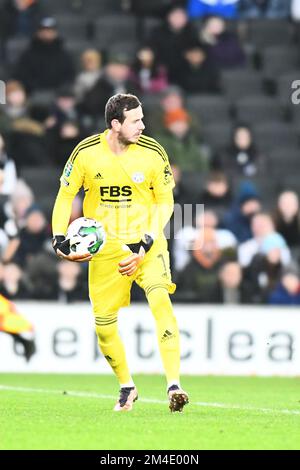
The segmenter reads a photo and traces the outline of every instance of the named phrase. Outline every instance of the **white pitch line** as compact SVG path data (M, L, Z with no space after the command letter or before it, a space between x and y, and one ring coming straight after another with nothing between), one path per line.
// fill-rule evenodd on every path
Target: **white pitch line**
M59 395L64 395L76 397L90 398L115 400L116 397L111 395L105 395L92 392L84 392L67 390L65 392L61 390L47 389L23 387L19 387L7 385L0 385L0 391L12 391L24 393L41 393ZM201 407L226 409L231 410L236 410L260 412L266 413L277 414L300 415L300 410L262 408L240 405L236 405L211 402L192 402L192 405ZM143 398L138 400L140 402L164 405L168 402L165 400L150 399L148 398Z

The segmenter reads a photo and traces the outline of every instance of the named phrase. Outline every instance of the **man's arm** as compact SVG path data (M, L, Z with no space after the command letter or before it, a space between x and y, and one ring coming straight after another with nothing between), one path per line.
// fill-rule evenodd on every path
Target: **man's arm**
M72 153L65 167L60 180L61 184L53 209L52 220L53 242L53 247L57 255L62 258L72 261L77 261L79 262L88 261L92 258L89 252L88 254L80 255L70 252L70 247L69 242L65 237L69 223L72 209L72 203L74 198L83 184L84 171L79 148L81 144L79 144ZM77 158L73 158L75 154Z

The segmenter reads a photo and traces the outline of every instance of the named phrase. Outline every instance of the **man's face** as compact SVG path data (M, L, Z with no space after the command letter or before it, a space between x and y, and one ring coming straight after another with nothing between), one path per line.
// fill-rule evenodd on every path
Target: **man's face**
M119 130L119 140L123 143L127 145L132 144L137 142L140 136L145 128L143 121L143 112L141 106L138 107L129 111L124 111L125 118L124 122L120 125Z

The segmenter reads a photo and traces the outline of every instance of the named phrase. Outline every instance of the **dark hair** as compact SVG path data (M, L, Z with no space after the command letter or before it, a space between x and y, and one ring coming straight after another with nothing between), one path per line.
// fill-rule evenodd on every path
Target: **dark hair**
M121 124L125 121L124 111L129 111L138 107L142 105L138 98L134 95L130 94L116 94L109 99L105 107L105 119L107 127L110 129L112 128L111 123L112 119L117 119Z

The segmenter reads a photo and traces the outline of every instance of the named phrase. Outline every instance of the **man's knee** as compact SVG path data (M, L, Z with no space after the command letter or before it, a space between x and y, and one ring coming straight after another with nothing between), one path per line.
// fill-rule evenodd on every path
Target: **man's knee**
M111 342L112 338L116 335L118 334L117 321L117 313L115 313L105 316L95 315L95 327L97 336L100 343L107 343Z

